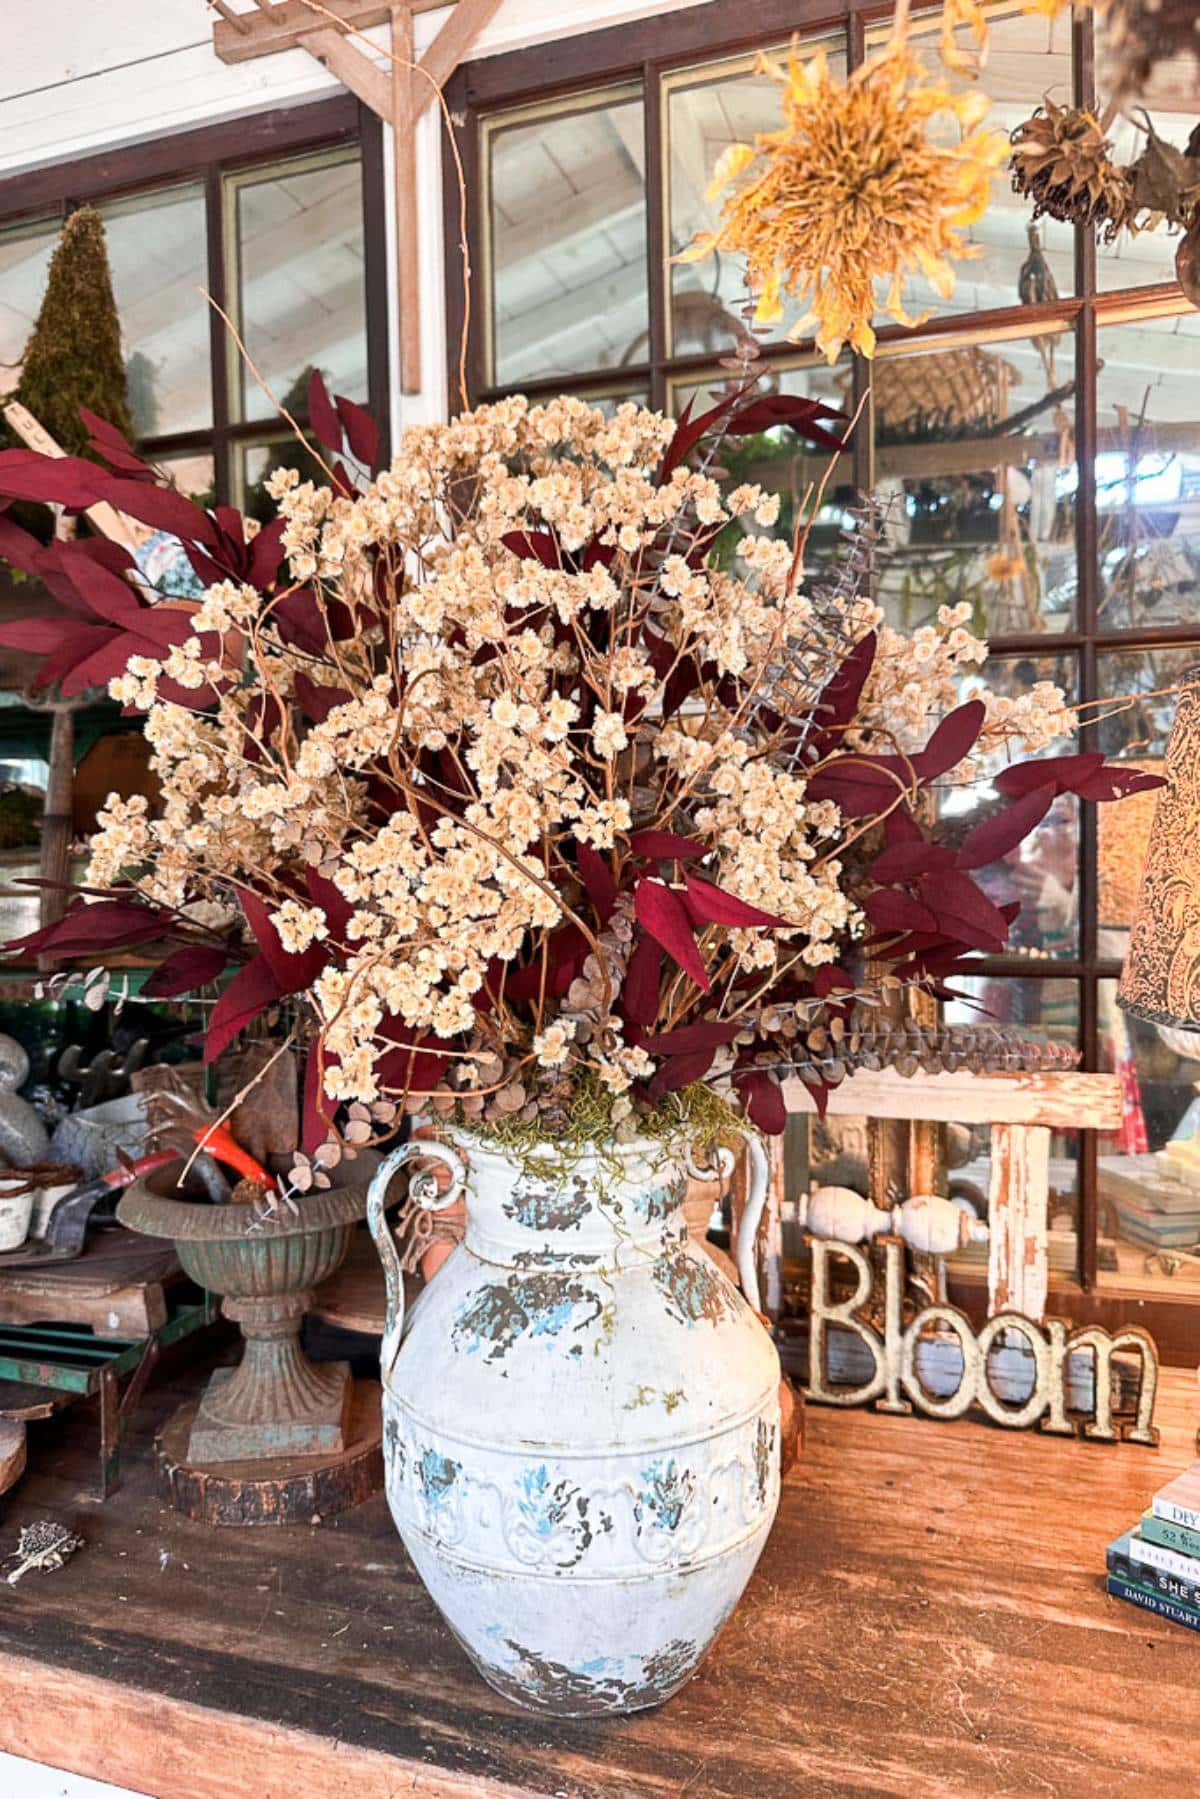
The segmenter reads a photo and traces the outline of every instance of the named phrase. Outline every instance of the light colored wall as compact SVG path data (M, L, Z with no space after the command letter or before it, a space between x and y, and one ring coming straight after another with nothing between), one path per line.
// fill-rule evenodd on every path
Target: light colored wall
M278 106L298 104L335 92L337 84L313 58L299 50L232 66L219 62L212 51L212 15L202 0L3 0L5 55L0 64L0 176ZM440 119L430 108L420 128L421 253L423 392L401 398L393 369L393 418L400 423L440 416L446 404L442 244ZM491 55L709 0L505 0L472 53ZM417 17L418 52L431 40L446 15L435 11Z

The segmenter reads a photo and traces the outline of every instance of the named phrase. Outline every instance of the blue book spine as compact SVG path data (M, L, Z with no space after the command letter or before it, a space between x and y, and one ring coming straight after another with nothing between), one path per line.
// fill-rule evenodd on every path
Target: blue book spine
M1134 1584L1172 1603L1196 1609L1200 1616L1200 1585L1148 1564L1135 1562L1131 1556L1129 1546L1131 1533L1125 1533L1107 1549L1106 1560L1108 1573L1128 1584Z
M1156 1615L1196 1631L1200 1631L1200 1612L1174 1602L1160 1594L1153 1593L1110 1574L1106 1581L1107 1592L1112 1596L1132 1603Z

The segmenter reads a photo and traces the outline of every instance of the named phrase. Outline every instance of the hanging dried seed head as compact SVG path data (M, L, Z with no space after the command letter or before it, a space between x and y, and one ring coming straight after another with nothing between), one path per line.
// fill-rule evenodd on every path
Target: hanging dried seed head
M1194 306L1200 307L1200 212L1198 212L1191 226L1180 241L1176 251L1175 264L1177 277L1185 295Z
M1047 97L1033 115L1015 128L1012 134L1013 152L1011 162L1013 191L1035 201L1034 218L1046 214L1061 221L1102 226L1104 239L1110 242L1132 217L1133 190L1125 172L1111 161L1109 144L1093 114L1082 108L1060 107Z
M1113 76L1116 94L1126 96L1143 92L1155 68L1162 62L1191 53L1200 63L1200 11L1195 0L1108 0L1104 10L1104 27L1107 46L1115 61Z

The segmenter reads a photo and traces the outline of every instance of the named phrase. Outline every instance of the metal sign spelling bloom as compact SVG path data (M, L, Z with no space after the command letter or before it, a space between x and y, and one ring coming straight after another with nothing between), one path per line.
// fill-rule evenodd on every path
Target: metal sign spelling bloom
M1016 1311L998 1312L976 1333L963 1311L946 1304L929 1305L903 1324L904 1246L898 1237L879 1238L884 1252L883 1329L879 1331L860 1313L872 1297L873 1271L867 1256L852 1245L811 1237L810 1377L805 1397L815 1402L842 1407L872 1405L880 1412L958 1419L977 1406L993 1423L1013 1430L1038 1426L1046 1434L1113 1443L1121 1440L1153 1447L1159 1439L1152 1422L1158 1379L1157 1349L1150 1335L1133 1326L1111 1334L1096 1325L1073 1330L1059 1319L1037 1322ZM935 1325L956 1337L963 1362L957 1386L946 1394L931 1394L917 1370L918 1349ZM1014 1336L1020 1337L1032 1361L1033 1388L1019 1405L1001 1399L993 1388L989 1367L991 1353ZM867 1350L874 1366L870 1378L857 1386L831 1382L828 1371L830 1327L854 1333ZM1138 1351L1140 1362L1137 1404L1132 1422L1114 1416L1111 1363L1117 1349ZM1068 1409L1068 1357L1089 1349L1094 1359L1093 1407L1086 1415ZM856 1269L856 1288L848 1298L833 1300L830 1293L830 1260L842 1257Z

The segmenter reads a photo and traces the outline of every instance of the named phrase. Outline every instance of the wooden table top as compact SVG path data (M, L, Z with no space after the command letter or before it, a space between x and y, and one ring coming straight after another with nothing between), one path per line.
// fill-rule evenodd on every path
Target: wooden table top
M30 1430L30 1472L10 1497L0 1549L14 1548L19 1524L48 1515L79 1528L87 1545L62 1571L0 1587L0 1748L171 1799L386 1799L402 1793L607 1799L672 1795L696 1799L797 1799L801 1795L1048 1795L1153 1799L1195 1794L1200 1706L1200 1638L1104 1595L1104 1545L1137 1518L1154 1491L1194 1458L1196 1379L1174 1371L1161 1381L1159 1450L1083 1445L991 1428L809 1408L807 1449L786 1485L779 1520L745 1599L698 1678L663 1709L623 1721L554 1723L515 1710L477 1680L410 1570L381 1498L319 1527L218 1532L188 1523L162 1507L154 1491L149 1435L196 1377L148 1393L123 1460L127 1484L105 1507L81 1499L95 1471L83 1407Z

